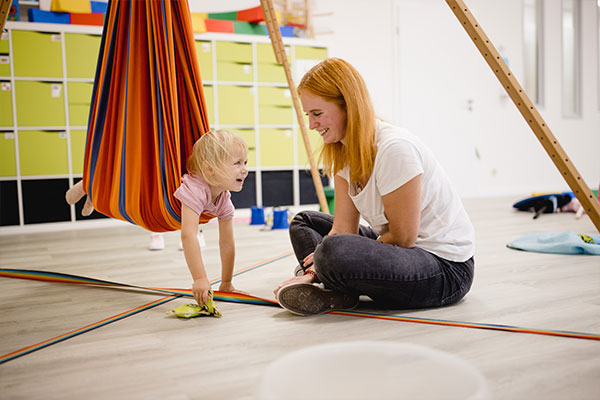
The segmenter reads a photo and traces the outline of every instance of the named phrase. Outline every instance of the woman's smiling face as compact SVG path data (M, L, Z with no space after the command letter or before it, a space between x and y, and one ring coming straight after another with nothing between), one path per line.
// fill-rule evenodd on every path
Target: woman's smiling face
M332 102L327 101L321 97L308 91L303 91L300 96L303 108L309 119L309 128L317 131L323 139L324 143L331 144L331 143L344 142L346 131L346 111L338 105Z

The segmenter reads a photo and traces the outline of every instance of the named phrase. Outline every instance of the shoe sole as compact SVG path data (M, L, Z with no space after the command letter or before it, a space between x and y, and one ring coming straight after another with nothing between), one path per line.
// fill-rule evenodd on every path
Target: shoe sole
M357 307L359 303L359 298L357 297L330 290L324 290L312 284L303 283L289 285L282 288L278 291L277 299L280 305L285 309L291 312L302 316L323 314L330 311L343 310L348 310Z

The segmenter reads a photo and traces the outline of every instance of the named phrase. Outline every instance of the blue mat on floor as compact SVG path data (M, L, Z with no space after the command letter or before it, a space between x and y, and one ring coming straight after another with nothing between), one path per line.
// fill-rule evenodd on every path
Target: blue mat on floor
M526 234L507 244L507 247L520 250L547 253L600 255L600 235L590 235L578 234L571 231L565 232L556 232L532 233Z

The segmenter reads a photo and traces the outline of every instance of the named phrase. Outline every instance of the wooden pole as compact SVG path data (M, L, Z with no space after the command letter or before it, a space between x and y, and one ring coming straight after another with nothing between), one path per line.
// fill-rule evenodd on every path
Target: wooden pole
M469 10L463 0L445 0L448 4L506 91L561 174L578 199L595 226L600 233L600 204L593 194L556 138L553 134L504 61L483 30Z
M312 154L312 150L309 139L298 95L289 64L285 51L275 13L271 0L261 0L261 5L277 61L283 65L297 118L301 131L303 140L310 164L311 173L319 203L323 212L329 213L329 209L324 192L320 175Z
M9 12L12 2L12 0L0 0L0 32L4 31L5 24L7 20Z

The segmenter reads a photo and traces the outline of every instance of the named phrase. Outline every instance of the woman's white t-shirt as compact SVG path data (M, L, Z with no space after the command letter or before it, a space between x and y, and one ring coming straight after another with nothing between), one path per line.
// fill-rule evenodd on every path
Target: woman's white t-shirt
M376 124L376 141L377 151L373 171L369 180L363 189L359 191L354 185L349 185L349 195L363 219L381 236L389 230L388 221L385 214L382 197L400 187L412 179L421 174L421 217L416 246L451 261L459 262L466 261L474 255L474 229L461 200L444 171L428 148L414 135L409 131L378 120ZM349 169L346 167L337 174L349 183Z

